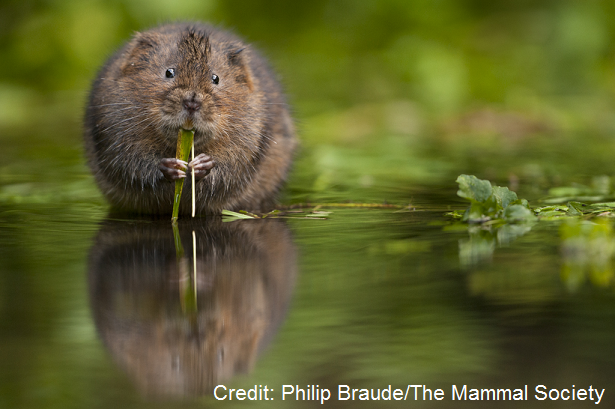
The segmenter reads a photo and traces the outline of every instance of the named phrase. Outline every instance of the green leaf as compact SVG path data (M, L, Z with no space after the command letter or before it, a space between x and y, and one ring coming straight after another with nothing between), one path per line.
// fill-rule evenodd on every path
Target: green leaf
M484 202L488 200L492 194L492 187L490 182L485 180L481 180L472 175L463 175L463 174L458 177L456 181L459 185L458 196L474 201L480 202Z
M563 205L551 205L547 206L543 206L535 208L534 207L534 212L541 214L547 212L564 212L564 213L568 211L568 207Z
M449 216L455 219L462 219L464 215L465 211L458 210L454 210L450 212L449 212L444 215Z
M615 202L608 202L604 203L597 203L591 204L588 206L594 209L614 210L615 210Z
M502 209L506 208L508 206L513 202L518 200L517 194L514 192L509 190L507 187L493 186L492 189L493 193L493 197L494 197L498 205L500 205Z
M568 205L568 214L571 215L583 215L584 211L583 206L583 204L579 202L569 202Z
M221 215L222 213L222 221L224 222L228 222L243 219L255 219L255 217L247 214L244 214L227 210L222 210Z

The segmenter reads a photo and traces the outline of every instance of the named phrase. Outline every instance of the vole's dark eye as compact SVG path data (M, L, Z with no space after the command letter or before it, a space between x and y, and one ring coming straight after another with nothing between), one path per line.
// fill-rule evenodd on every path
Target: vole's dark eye
M213 74L212 77L212 83L214 84L218 84L219 82L219 77L215 74Z
M175 76L175 70L172 68L170 68L166 70L165 74L166 78L174 78Z

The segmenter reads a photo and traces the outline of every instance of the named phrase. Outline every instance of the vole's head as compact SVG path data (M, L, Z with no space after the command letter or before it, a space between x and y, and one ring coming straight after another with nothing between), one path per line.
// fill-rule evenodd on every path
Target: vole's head
M195 130L196 138L203 142L224 139L237 134L245 135L250 133L248 128L253 128L253 122L258 119L258 94L254 92L255 84L249 64L251 50L236 38L207 26L182 24L169 26L137 34L129 44L124 54L125 58L120 69L123 84L132 88L139 103L156 122L155 126L167 137L174 140L180 127Z

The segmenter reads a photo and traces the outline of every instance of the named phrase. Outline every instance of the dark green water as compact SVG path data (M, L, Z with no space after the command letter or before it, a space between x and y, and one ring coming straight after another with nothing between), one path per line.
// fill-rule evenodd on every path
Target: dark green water
M395 203L412 202L410 209L325 208L328 219L247 220L224 223L217 219L178 225L185 254L180 268L169 221L106 219L106 209L77 154L66 153L66 158L35 162L23 175L6 167L0 213L0 408L136 407L305 406L316 402L297 403L295 393L282 400L283 384L303 388L313 385L331 390L330 407L353 407L359 403L338 400L338 384L354 388L408 390L408 384L443 390L443 401L416 402L411 388L407 401L369 401L361 406L459 407L452 399L452 386L474 388L528 389L527 402L498 402L497 407L581 407L595 402L536 401L536 385L552 389L605 389L601 406L613 405L615 308L610 268L602 281L581 265L570 279L557 222L539 222L510 237L453 224L447 210L463 208L453 184L403 185L394 177L366 188L337 186L313 195L312 199L389 197ZM210 393L219 383L233 389L269 388L269 401L217 401ZM305 199L305 176L295 174L287 193L287 201ZM193 273L192 230L196 236L197 272ZM297 169L302 169L309 153L299 159Z

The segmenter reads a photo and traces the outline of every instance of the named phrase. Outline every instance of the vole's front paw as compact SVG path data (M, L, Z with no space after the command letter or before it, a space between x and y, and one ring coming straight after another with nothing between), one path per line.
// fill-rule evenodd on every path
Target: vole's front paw
M195 174L195 179L199 180L206 176L211 170L215 165L215 163L211 157L203 153L201 153L192 161L187 166L193 170Z
M166 179L170 181L174 181L186 177L186 170L188 164L184 161L174 158L164 158L160 161L159 168Z

